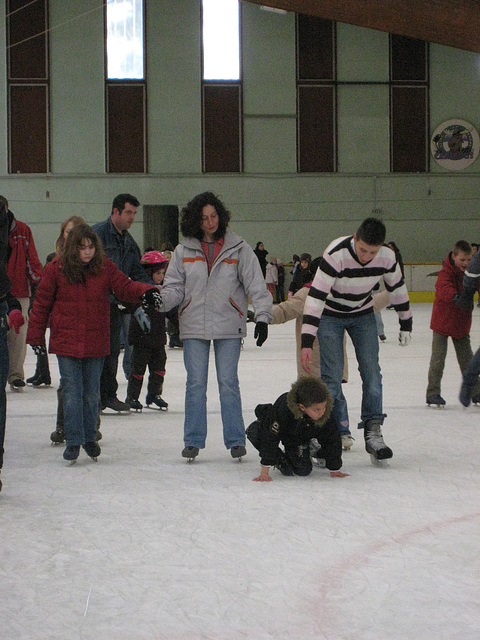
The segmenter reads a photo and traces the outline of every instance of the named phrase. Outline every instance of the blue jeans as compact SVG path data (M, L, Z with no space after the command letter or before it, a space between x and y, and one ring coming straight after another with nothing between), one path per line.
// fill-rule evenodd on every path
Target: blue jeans
M371 419L384 419L382 400L382 378L378 359L379 347L376 323L374 314L370 313L362 316L339 318L326 315L322 315L318 330L318 337L320 353L321 377L326 384L333 398L334 403L332 413L338 422L341 435L350 433L350 427L347 404L342 388L342 377L344 364L343 341L345 330L349 334L354 346L360 374L362 381L362 389L361 422L358 427L363 428L365 422Z
M96 429L98 418L98 411L100 392L100 379L104 362L104 357L80 358L57 356L58 361L63 393L64 427L67 446L82 445L86 442L94 442L96 438Z
M193 446L204 449L207 433L207 389L210 341L198 339L184 339L183 344L183 350L184 362L187 373L185 405L184 440L186 446ZM221 408L224 442L227 449L245 444L245 428L243 419L240 392L237 371L241 345L241 339L217 339L213 340L214 353Z
M0 470L3 465L4 446L6 419L6 393L5 389L7 384L9 365L9 361L7 341L8 320L7 313L7 302L0 302Z

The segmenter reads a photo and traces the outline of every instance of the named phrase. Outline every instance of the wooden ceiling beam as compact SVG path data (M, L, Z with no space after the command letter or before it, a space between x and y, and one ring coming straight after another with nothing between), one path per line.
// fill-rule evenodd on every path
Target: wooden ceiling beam
M242 0L256 4L314 16L354 25L421 39L443 45L480 53L480 0L346 0L342 2L335 0Z

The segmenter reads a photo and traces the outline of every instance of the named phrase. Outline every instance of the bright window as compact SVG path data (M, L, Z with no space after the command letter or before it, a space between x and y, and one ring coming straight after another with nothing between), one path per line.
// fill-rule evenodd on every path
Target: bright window
M239 17L239 0L202 0L203 10L203 80L240 80Z
M107 5L107 79L144 79L144 49L143 26L143 0L108 0Z

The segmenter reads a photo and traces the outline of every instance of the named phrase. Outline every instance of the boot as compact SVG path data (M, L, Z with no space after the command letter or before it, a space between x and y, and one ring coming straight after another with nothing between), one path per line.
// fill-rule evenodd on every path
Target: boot
M43 384L47 386L51 385L51 379L49 367L48 355L45 353L37 356L37 369L39 372L37 376L31 382L32 386L37 387Z
M28 384L32 384L39 376L40 378L40 362L41 356L37 355L36 364L36 368L34 373L31 377L26 379L26 383Z
M137 411L142 411L143 407L138 398L143 384L143 376L139 376L134 374L130 374L127 389L127 396L125 402L129 405L132 410Z
M384 443L381 427L382 420L377 419L371 419L365 422L364 430L365 448L372 458L372 463L374 460L379 461L392 458L393 454L392 450Z

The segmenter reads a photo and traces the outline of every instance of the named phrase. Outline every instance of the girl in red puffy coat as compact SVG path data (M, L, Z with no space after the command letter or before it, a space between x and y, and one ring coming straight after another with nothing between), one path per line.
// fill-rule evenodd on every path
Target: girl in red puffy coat
M49 352L57 355L63 391L66 448L62 457L73 462L78 458L81 445L92 459L96 459L101 451L96 439L96 429L101 375L104 357L108 355L110 347L109 332L109 295L113 294L120 300L133 303L148 299L152 304L158 292L148 284L132 281L118 269L114 263L106 257L99 238L87 224L80 224L72 229L67 238L63 251L45 267L31 313L27 340L36 353L45 351L45 332L50 317L50 333ZM156 294L143 295L150 289Z
M472 249L470 243L460 239L456 244L445 260L442 268L438 274L430 327L433 331L431 356L428 377L428 384L426 394L426 404L441 406L447 404L441 394L441 384L447 351L448 337L452 339L458 363L462 373L467 367L473 355L469 336L472 318L472 309L465 310L456 305L455 300L462 291L464 274L472 258ZM474 396L480 398L480 384L474 389Z

